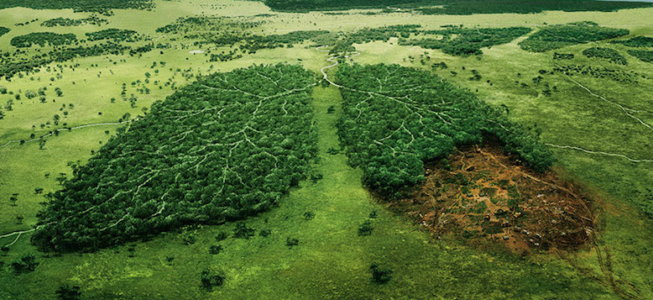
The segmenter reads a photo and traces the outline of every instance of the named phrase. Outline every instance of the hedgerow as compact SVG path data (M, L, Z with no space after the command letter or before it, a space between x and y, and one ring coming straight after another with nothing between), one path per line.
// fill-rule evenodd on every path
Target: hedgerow
M549 50L557 49L572 45L614 38L630 34L628 29L624 29L608 28L599 26L595 23L589 22L579 22L565 25L555 25L544 27L525 40L519 43L522 49L533 52L543 52Z
M10 29L5 27L0 26L0 37L9 32L10 32Z
M255 66L226 73L207 76L173 94L163 101L156 102L147 116L132 123L126 131L124 127L117 136L110 139L85 166L74 166L74 178L65 182L61 190L50 194L47 208L39 214L41 228L33 234L32 242L42 249L61 251L91 250L178 228L187 224L218 224L230 220L241 219L268 209L302 179L306 177L309 161L317 152L317 137L312 122L312 107L308 96L314 85L313 74L297 66L278 65L274 66Z
M381 64L372 66L342 65L337 74L337 79L343 98L343 115L337 125L340 139L346 147L350 165L363 169L363 181L365 185L390 198L401 196L423 181L423 168L425 162L443 158L450 154L456 146L482 142L484 134L495 135L505 143L505 151L518 153L524 161L537 171L545 171L553 164L552 153L533 135L507 118L500 110L492 108L477 99L473 93L459 89L431 73L410 68Z

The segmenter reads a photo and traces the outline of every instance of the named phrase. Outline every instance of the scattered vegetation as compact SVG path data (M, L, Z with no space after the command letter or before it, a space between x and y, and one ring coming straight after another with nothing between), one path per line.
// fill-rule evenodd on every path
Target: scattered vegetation
M591 22L580 22L564 25L553 25L542 28L537 32L530 36L519 44L522 49L533 52L543 52L549 50L557 49L572 45L614 38L630 34L628 29L624 29L608 28L599 26L595 23Z
M603 67L597 67L582 65L571 64L569 65L557 66L553 68L552 73L561 73L570 76L574 76L578 75L585 76L589 76L595 78L606 78L618 82L633 83L637 83L639 79L644 78L644 79L648 78L647 76L633 71L625 71Z
M491 108L479 101L473 93L458 89L430 73L393 65L376 65L370 66L342 65L337 74L343 97L344 114L337 124L340 138L346 146L350 165L362 168L364 184L387 197L393 198L403 195L424 180L423 173L424 162L443 158L450 154L456 146L480 142L486 132L496 135L505 143L506 151L519 153L524 161L539 171L544 171L554 162L549 150L523 128L507 120L500 110Z
M129 131L123 129L106 143L85 166L74 166L74 178L65 182L61 191L48 194L49 206L39 214L41 227L33 236L33 243L45 250L71 251L109 246L187 224L209 223L214 224L247 217L270 208L291 187L307 176L308 162L317 152L316 133L312 125L312 108L308 96L313 86L313 75L297 66L278 65L274 66L256 66L227 73L208 76L180 90L163 101L155 103L145 118L132 122Z

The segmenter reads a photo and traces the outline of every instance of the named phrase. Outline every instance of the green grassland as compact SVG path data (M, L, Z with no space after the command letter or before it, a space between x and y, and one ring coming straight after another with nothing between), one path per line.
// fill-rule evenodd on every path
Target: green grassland
M396 39L354 45L360 54L351 60L363 64L392 63L431 71L459 87L466 88L492 106L509 108L509 118L538 132L557 158L556 173L576 181L597 197L593 204L600 216L598 247L588 247L571 253L516 255L500 249L479 249L462 244L454 238L435 240L404 216L392 214L361 185L362 170L349 167L344 152L329 155L328 148L341 149L334 124L342 114L340 93L336 87L316 87L313 92L314 121L318 132L319 160L310 167L325 177L317 182L303 181L269 211L244 221L257 232L251 239L232 238L236 223L180 229L154 238L89 253L54 254L40 253L29 242L30 233L0 239L0 245L10 244L9 251L0 253L0 299L56 299L55 292L61 284L80 285L84 299L581 299L653 299L653 259L647 250L653 248L653 152L651 100L653 73L651 65L628 54L628 50L652 50L602 41L565 47L554 51L576 54L573 60L553 60L553 50L537 54L522 50L519 44L526 36L505 44L482 49L483 56L458 57L414 46L401 46ZM535 30L547 25L592 21L603 27L628 29L630 34L617 40L653 35L650 22L651 8L621 10L617 12L569 12L551 11L537 14L427 15L404 13L365 14L379 10L349 10L337 15L314 12L297 14L273 12L260 1L236 1L181 0L156 2L153 11L114 9L107 26L41 27L40 22L57 17L77 19L89 17L92 13L74 13L72 9L44 10L13 8L0 10L0 25L12 31L0 37L0 52L14 52L10 39L33 32L73 33L81 40L87 33L109 28L135 30L157 42L172 44L170 49L156 49L141 56L106 55L47 65L38 73L0 81L0 85L22 96L20 102L8 94L0 94L0 108L6 116L0 122L0 235L32 228L45 198L33 191L40 186L46 194L61 188L56 179L62 173L72 178L71 161L84 163L123 125L117 122L128 112L132 119L177 90L164 82L172 81L177 88L194 81L195 75L225 72L255 64L297 63L319 75L320 68L331 64L326 53L317 51L310 40L290 48L263 49L230 62L209 62L210 53L228 52L231 47L215 48L154 31L184 16L229 16L242 21L265 21L254 33L268 35L303 30L351 32L361 28L401 24L419 24L428 31L450 24L485 27L525 26ZM575 64L637 73L636 82L618 82L609 78L550 73L555 67ZM581 54L589 47L613 48L628 60L628 66ZM14 276L10 263L31 252L40 263L34 272ZM206 269L225 275L225 284L209 292L201 288L200 273ZM52 124L55 113L70 127L93 125L48 136L42 151L38 140L29 141L32 133L37 137L64 126ZM388 284L374 283L369 269L372 262L394 271ZM24 91L47 87L45 103L24 97ZM372 235L359 237L357 230L376 210L379 216L371 220ZM126 97L137 96L135 107L121 97L121 84L126 83ZM211 245L221 245L224 249L217 255L208 254ZM447 69L432 69L433 63L446 62ZM13 111L4 108L8 99L14 99ZM219 232L228 232L228 239L216 241ZM299 240L297 246L287 246L287 238ZM482 80L468 80L476 69ZM40 20L21 27L14 24L35 19ZM547 97L545 84L557 88ZM36 54L40 46L31 46L27 54ZM259 236L260 230L271 230L269 237ZM148 94L137 91L143 85L152 91ZM19 194L14 207L9 199L15 193ZM61 98L54 94L56 86L64 92ZM67 65L62 74L55 66ZM538 85L532 81L538 76L543 77ZM609 265L598 263L609 256ZM334 77L336 67L326 71ZM61 110L63 103L75 106ZM419 61L426 56L431 58L423 64ZM326 113L334 105L335 114Z

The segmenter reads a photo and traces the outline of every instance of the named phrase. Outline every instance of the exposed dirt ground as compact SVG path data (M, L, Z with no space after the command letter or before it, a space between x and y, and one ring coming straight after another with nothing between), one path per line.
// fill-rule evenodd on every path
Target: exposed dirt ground
M473 244L495 243L502 244L514 252L523 253L535 249L546 251L555 250L571 250L579 248L589 241L594 225L589 200L578 192L578 188L559 179L552 173L536 173L523 166L517 158L506 153L497 145L487 145L482 147L474 146L459 150L446 160L428 165L425 170L426 181L414 194L412 198L404 199L393 206L414 218L420 225L429 229L438 238L444 235L453 235Z

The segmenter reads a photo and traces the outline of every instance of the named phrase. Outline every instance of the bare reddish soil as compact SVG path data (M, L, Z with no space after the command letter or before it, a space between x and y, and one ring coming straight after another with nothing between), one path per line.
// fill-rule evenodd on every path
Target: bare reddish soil
M474 146L455 153L446 160L428 166L425 171L426 182L411 197L392 204L394 208L406 213L422 226L429 229L437 238L447 235L464 238L467 243L474 244L492 243L505 245L509 249L515 252L522 253L535 249L546 251L555 250L571 250L579 248L589 241L594 229L594 222L589 200L580 194L577 187L559 179L552 173L536 173L521 165L518 159L502 152L500 146Z

